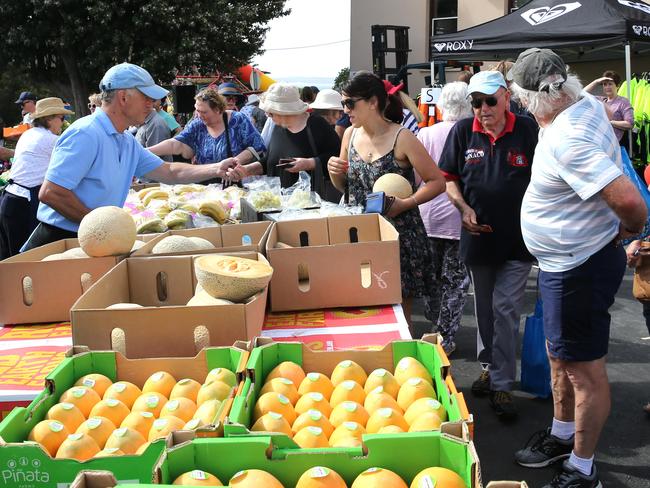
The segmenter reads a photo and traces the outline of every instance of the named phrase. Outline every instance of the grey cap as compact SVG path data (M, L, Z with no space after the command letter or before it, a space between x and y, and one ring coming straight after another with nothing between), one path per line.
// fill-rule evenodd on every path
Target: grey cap
M530 48L521 53L518 57L516 62L512 68L507 74L506 79L509 81L513 81L522 88L532 91L540 91L540 84L555 75L556 79L550 82L566 81L567 77L567 73L566 66L562 58L550 49Z

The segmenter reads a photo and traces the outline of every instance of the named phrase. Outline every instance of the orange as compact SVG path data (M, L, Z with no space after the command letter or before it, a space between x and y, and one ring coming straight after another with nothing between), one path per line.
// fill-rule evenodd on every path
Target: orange
M159 438L163 438L173 431L180 430L184 427L185 423L183 420L173 416L166 416L166 417L157 419L154 421L148 436L148 441L151 442Z
M196 403L199 390L200 390L201 384L194 380L189 378L185 378L180 380L173 388L169 396L169 400L181 397L187 398Z
M421 414L416 418L410 426L408 430L411 432L439 430L440 426L442 422L437 413L430 411Z
M291 361L285 361L280 363L274 368L271 371L266 377L265 382L268 382L274 378L281 377L287 378L293 382L295 387L298 388L305 377L305 373L301 366Z
M145 438L137 431L129 428L118 428L110 435L105 444L104 448L117 448L121 450L126 454L135 454L139 447L146 442Z
M336 472L328 468L320 466L311 468L303 473L294 488L348 488L342 477Z
M155 417L159 417L162 409L167 400L165 396L158 392L152 392L144 393L137 398L132 407L131 411L150 411Z
M197 394L197 405L199 406L207 400L214 399L222 401L230 397L233 391L233 387L230 385L219 380L217 380L202 385Z
M437 486L447 488L467 488L467 486L461 477L455 472L445 468L439 467L430 467L432 468L427 468L418 473L411 483L411 487L416 488L427 486Z
M186 422L192 419L197 409L196 404L191 400L184 397L179 397L174 399L167 401L160 412L160 417L174 416Z
M372 414L368 420L366 427L368 433L376 433L383 427L390 425L396 425L406 431L410 428L404 419L401 413L390 408L380 408Z
M223 486L220 480L215 476L210 473L200 470L194 470L182 474L174 480L173 485L194 486Z
M346 401L337 405L332 411L330 415L330 421L334 427L338 427L343 423L349 421L357 422L361 425L365 426L370 416L369 412L362 405L355 402Z
M45 418L48 420L56 420L62 423L69 432L75 432L76 430L85 420L83 413L72 403L64 402L53 405L48 411Z
M258 418L251 428L251 431L278 432L283 433L290 437L294 436L291 426L285 418L281 414L271 411Z
M231 386L231 387L235 387L237 383L237 379L235 373L225 368L213 368L208 374L205 379L204 384L214 381L221 381Z
M144 437L148 437L148 434L155 419L154 415L150 412L146 411L138 411L129 413L119 426L122 427L130 428L137 431Z
M274 476L267 472L255 469L250 469L248 470L244 470L237 473L230 479L228 486L236 488L257 488L261 487L268 488L285 488Z
M431 384L419 377L412 377L407 380L400 388L397 399L397 403L401 407L403 411L406 411L410 405L420 398L435 398L436 396L435 392Z
M109 449L104 449L100 451L94 456L95 458L104 457L121 456L125 454L124 452L117 448L107 448Z
M130 413L129 408L124 403L119 400L110 398L108 399L102 400L93 407L90 413L90 417L104 417L110 420L115 426L119 426Z
M355 438L361 441L362 435L366 433L366 429L361 425L356 422L344 422L336 428L330 437L329 442L331 446L335 446L340 443L338 442L345 438Z
M334 430L334 427L328 418L323 415L320 411L312 409L299 415L291 427L294 433L308 426L320 427L328 438Z
M122 401L127 407L131 409L135 401L142 393L140 389L135 385L127 381L119 381L112 384L105 392L103 397L104 399L113 398Z
M395 473L389 470L381 468L374 467L368 469L360 474L354 481L350 488L373 488L377 487L386 488L408 488L408 485Z
M311 392L316 392L320 393L329 401L331 397L334 387L331 381L326 375L316 372L311 372L306 374L305 378L301 383L298 389L298 393L301 395Z
M74 433L76 434L71 434L63 441L56 454L56 458L75 459L79 461L84 461L91 458L100 451L100 448L91 436L81 433Z
M309 426L302 429L295 434L293 438L294 442L302 448L318 448L329 447L328 438L320 427Z
M159 371L152 374L145 382L142 389L142 393L157 392L168 398L173 388L176 384L176 380L170 373L163 371Z
M91 417L78 428L76 432L79 433L85 434L93 438L101 450L105 445L106 441L108 438L116 428L113 422L107 418L103 417Z
M294 408L291 404L288 398L281 394L273 392L269 392L259 397L259 398L254 408L253 415L254 420L271 411L279 413L291 424L294 422L297 416Z
M403 411L397 402L394 397L385 392L384 387L379 386L367 394L364 404L364 406L370 415L378 409L387 407L392 408L402 413Z
M437 413L441 420L444 421L447 419L447 413L442 404L437 400L433 398L429 398L425 397L417 400L410 405L404 414L405 419L410 426L417 417L425 412L431 411Z
M344 401L352 401L360 404L364 403L366 395L362 386L354 380L346 380L339 383L335 388L331 395L330 404L333 407Z
M268 392L275 392L283 394L290 400L293 405L297 402L300 396L296 387L290 379L279 377L271 380L265 383L259 393L261 395Z
M105 393L108 387L109 387L114 383L107 376L100 374L96 373L92 373L83 376L77 380L74 386L85 386L90 388L94 390L101 398Z
M84 417L88 418L93 407L97 403L101 400L98 394L93 390L84 386L73 387L64 392L61 396L59 401L71 403L78 407L84 416Z
M314 409L319 411L328 418L331 413L332 407L322 394L317 392L312 392L304 395L299 399L295 406L295 410L297 414L301 414L311 409Z
M223 403L218 400L214 399L204 401L197 409L193 417L200 420L203 425L208 425L214 423L217 416L221 407Z
M334 386L336 386L340 383L347 380L355 381L360 385L364 385L367 379L367 375L363 368L355 362L350 360L344 360L337 364L332 373L331 380Z
M419 377L423 379L432 385L433 385L433 381L431 375L421 362L412 357L404 356L398 363L395 369L394 377L401 386L410 378Z
M379 368L372 371L368 377L364 385L364 389L367 394L379 386L383 387L385 392L396 399L400 385L395 378L392 373L383 368Z
M29 434L28 440L39 443L53 458L55 456L60 446L66 439L70 433L62 423L56 420L43 420L35 425Z

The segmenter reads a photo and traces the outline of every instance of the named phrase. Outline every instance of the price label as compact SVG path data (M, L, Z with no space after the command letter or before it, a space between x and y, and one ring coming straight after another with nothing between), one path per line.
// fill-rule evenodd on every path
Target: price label
M421 88L421 97L420 99L422 103L429 104L437 104L439 100L442 88Z

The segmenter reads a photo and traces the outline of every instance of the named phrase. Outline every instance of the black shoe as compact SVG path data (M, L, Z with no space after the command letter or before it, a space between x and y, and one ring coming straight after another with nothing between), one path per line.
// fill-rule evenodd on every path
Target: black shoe
M515 461L522 466L532 468L542 468L568 457L569 457L574 445L574 438L567 440L563 440L551 435L551 428L539 431L532 435L525 447L515 453Z
M515 407L511 393L503 391L490 391L490 403L498 417L504 420L514 419L517 415L516 407Z
M489 394L491 390L490 387L491 386L489 370L483 370L479 378L472 383L471 390L472 393L477 396L485 396Z
M600 482L597 475L595 465L592 469L591 475L587 476L578 471L575 467L565 460L562 466L562 471L554 477L550 484L545 485L543 488L602 488L603 485Z

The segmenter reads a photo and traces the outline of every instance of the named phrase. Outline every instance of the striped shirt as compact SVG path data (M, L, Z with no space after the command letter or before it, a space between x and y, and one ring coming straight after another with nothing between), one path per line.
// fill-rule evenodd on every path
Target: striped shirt
M537 259L542 270L548 272L563 272L579 266L607 244L618 234L619 220L599 194L602 189L622 174L622 162L619 143L610 124L602 103L592 96L585 94L583 98L560 113L550 125L540 130L539 141L535 151L531 180L522 202L521 213L522 236L529 250Z
M401 125L411 131L415 135L417 135L419 131L418 121L412 112L405 108L403 108L403 119Z

